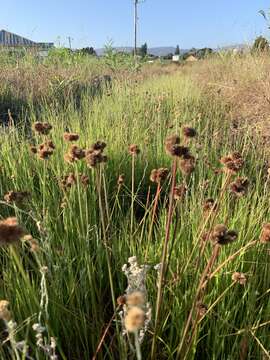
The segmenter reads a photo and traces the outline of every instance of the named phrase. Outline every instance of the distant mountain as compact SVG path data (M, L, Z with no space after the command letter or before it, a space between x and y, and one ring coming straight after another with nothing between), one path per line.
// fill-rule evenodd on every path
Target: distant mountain
M175 51L175 47L171 47L169 46L167 47L158 47L148 48L148 54L151 54L157 56L164 56L170 53L173 53L173 55ZM114 47L114 49L120 52L122 51L127 52L132 52L133 48L134 47ZM105 49L103 48L101 49L96 49L97 55L101 56L102 55L104 54ZM181 49L181 53L184 53L188 51L189 50Z
M174 47L168 46L166 47L158 47L148 48L148 54L151 54L157 56L164 56L170 53L174 53L176 48ZM248 45L242 44L234 44L236 45L231 45L219 47L220 48L213 49L214 51L223 50L240 49L244 49L248 47ZM132 52L133 48L134 47L114 47L115 50L119 52ZM103 48L99 49L95 49L98 56L102 56L106 50ZM190 49L180 49L181 55L190 51Z

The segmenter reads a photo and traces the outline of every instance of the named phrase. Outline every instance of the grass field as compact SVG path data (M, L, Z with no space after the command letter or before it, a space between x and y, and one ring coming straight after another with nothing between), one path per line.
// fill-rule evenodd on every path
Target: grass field
M232 102L229 79L248 89L254 80L267 82L264 72L269 59L250 57L244 59L215 59L182 68L160 66L154 71L144 66L137 75L125 68L120 75L107 64L68 64L62 71L55 65L22 64L16 69L8 63L2 75L3 88L0 97L0 107L4 113L10 107L9 126L1 127L0 190L1 219L15 216L27 235L19 243L5 238L6 234L20 232L14 220L0 223L1 263L0 298L10 303L0 302L1 332L0 359L141 359L183 359L210 359L221 360L270 359L270 287L269 272L270 268L269 227L262 227L270 221L269 196L268 147L263 145L256 127L240 117L241 99ZM113 82L101 85L98 91L93 91L92 79L101 74L110 74ZM82 149L92 149L84 153L63 138L66 132L79 134L79 140L73 143ZM32 123L50 123L52 129L45 134L33 129ZM169 168L168 177L160 179L152 169ZM239 72L242 63L249 64L249 79ZM135 325L128 322L133 310L138 310ZM20 195L9 191L26 192L24 201L16 201ZM210 89L206 89L205 74L209 70ZM135 291L140 292L132 305L130 298ZM181 139L170 138L165 148L165 140L176 133ZM13 107L24 110L13 114ZM97 141L103 141L108 145L104 148ZM260 114L260 120L268 117Z

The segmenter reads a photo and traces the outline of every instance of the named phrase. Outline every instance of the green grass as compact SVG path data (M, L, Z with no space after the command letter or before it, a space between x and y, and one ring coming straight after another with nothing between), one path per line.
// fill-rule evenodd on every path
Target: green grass
M172 229L176 227L175 238L169 240L170 261L164 287L157 341L156 359L175 359L178 348L201 274L214 247L209 243L201 260L196 267L200 251L196 244L203 221L202 204L207 197L217 198L225 178L224 173L216 174L207 164L214 168L221 168L220 157L236 150L243 154L245 165L240 174L251 180L247 196L234 201L227 189L214 223L226 223L230 229L235 229L239 235L235 243L222 247L214 268L251 241L259 239L262 224L269 221L269 185L266 181L264 149L259 147L250 133L232 130L227 116L229 109L219 100L209 97L196 86L187 75L174 74L153 79L137 84L132 81L115 81L110 89L105 89L103 94L93 97L86 88L81 96L80 106L77 106L75 96L71 95L65 106L53 106L45 101L40 105L38 119L34 110L13 129L1 128L1 154L0 193L1 199L10 190L26 190L31 192L31 200L18 207L1 202L1 217L17 216L19 221L40 244L40 251L34 255L25 243L15 248L1 248L1 270L0 298L10 300L10 308L17 325L16 340L27 340L34 359L44 359L44 354L36 346L32 326L41 310L41 318L50 336L56 336L58 359L89 359L94 354L106 325L114 314L108 268L111 273L115 297L124 293L127 283L121 269L130 256L137 256L139 263L151 265L147 280L148 297L154 312L157 294L155 265L160 262L165 234L166 200L169 190L169 181L165 182L154 232L149 239L152 200L155 194L155 185L150 183L149 176L152 168L171 167L171 158L165 153L164 140L170 134L181 134L181 125L190 124L198 130L198 137L190 143L192 153L197 157L196 170L187 180L177 170L177 183L187 181L188 191L185 200L178 205L178 221L173 217ZM269 349L269 322L270 307L269 294L269 246L258 243L226 264L208 284L204 300L208 308L219 299L200 324L188 358L226 360L239 358L243 337L248 339L247 359L260 359ZM86 148L99 139L107 142L108 161L104 167L104 183L106 188L109 218L106 246L103 239L102 220L95 183L96 170L88 169L84 160L70 166L62 159L69 146L62 140L65 128L80 134L79 145ZM43 138L29 131L24 121L48 121L53 127L50 137L56 145L55 153L46 163L29 153L28 144L41 143ZM99 355L98 359L118 359L135 358L113 321ZM86 190L81 185L73 186L65 197L66 207L62 208L64 194L59 184L60 179L71 171L90 175L90 183ZM135 225L131 234L131 157L128 152L129 144L138 144L142 151L135 161ZM46 287L48 298L48 315L40 306L40 266L47 266ZM153 321L142 345L144 359L149 358L153 336ZM236 271L247 274L247 285L232 284L232 274ZM123 173L126 177L124 186L117 192L117 177ZM0 357L6 360L9 344L0 345ZM150 205L146 202L150 185ZM43 208L46 214L42 217Z

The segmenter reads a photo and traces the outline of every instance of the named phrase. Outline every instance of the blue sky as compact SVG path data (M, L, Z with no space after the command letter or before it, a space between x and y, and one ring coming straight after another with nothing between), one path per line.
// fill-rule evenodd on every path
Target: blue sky
M270 8L270 0L146 0L139 8L139 43L147 42L149 47L156 46L174 46L178 43L181 48L200 47L208 46L213 47L250 42L258 35L267 34L266 25L263 19L257 12L261 9L266 10ZM71 35L73 47L93 46L99 48L112 39L115 46L127 46L132 44L133 0L13 0L0 0L0 27L37 41L52 41L64 45L68 44L67 37Z

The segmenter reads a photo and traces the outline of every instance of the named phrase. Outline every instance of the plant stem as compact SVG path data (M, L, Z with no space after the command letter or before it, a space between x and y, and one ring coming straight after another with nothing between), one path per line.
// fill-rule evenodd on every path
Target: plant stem
M140 344L139 342L138 331L136 331L134 335L135 337L135 344L136 354L137 360L142 360L142 357Z
M172 169L172 180L170 194L169 207L166 228L165 238L163 246L161 264L160 277L158 283L158 288L155 319L155 324L152 344L151 355L151 359L153 360L155 359L156 345L157 335L159 322L160 312L162 301L162 294L164 277L166 269L166 262L168 249L168 245L170 237L170 232L172 220L174 205L173 207L174 195L174 190L176 182L177 160L176 157L173 162Z
M134 210L135 192L135 155L132 155L132 182L131 184L132 188L131 193L132 191L131 197L132 195L131 204L131 221L130 232L131 236L133 235L133 231L134 215Z

